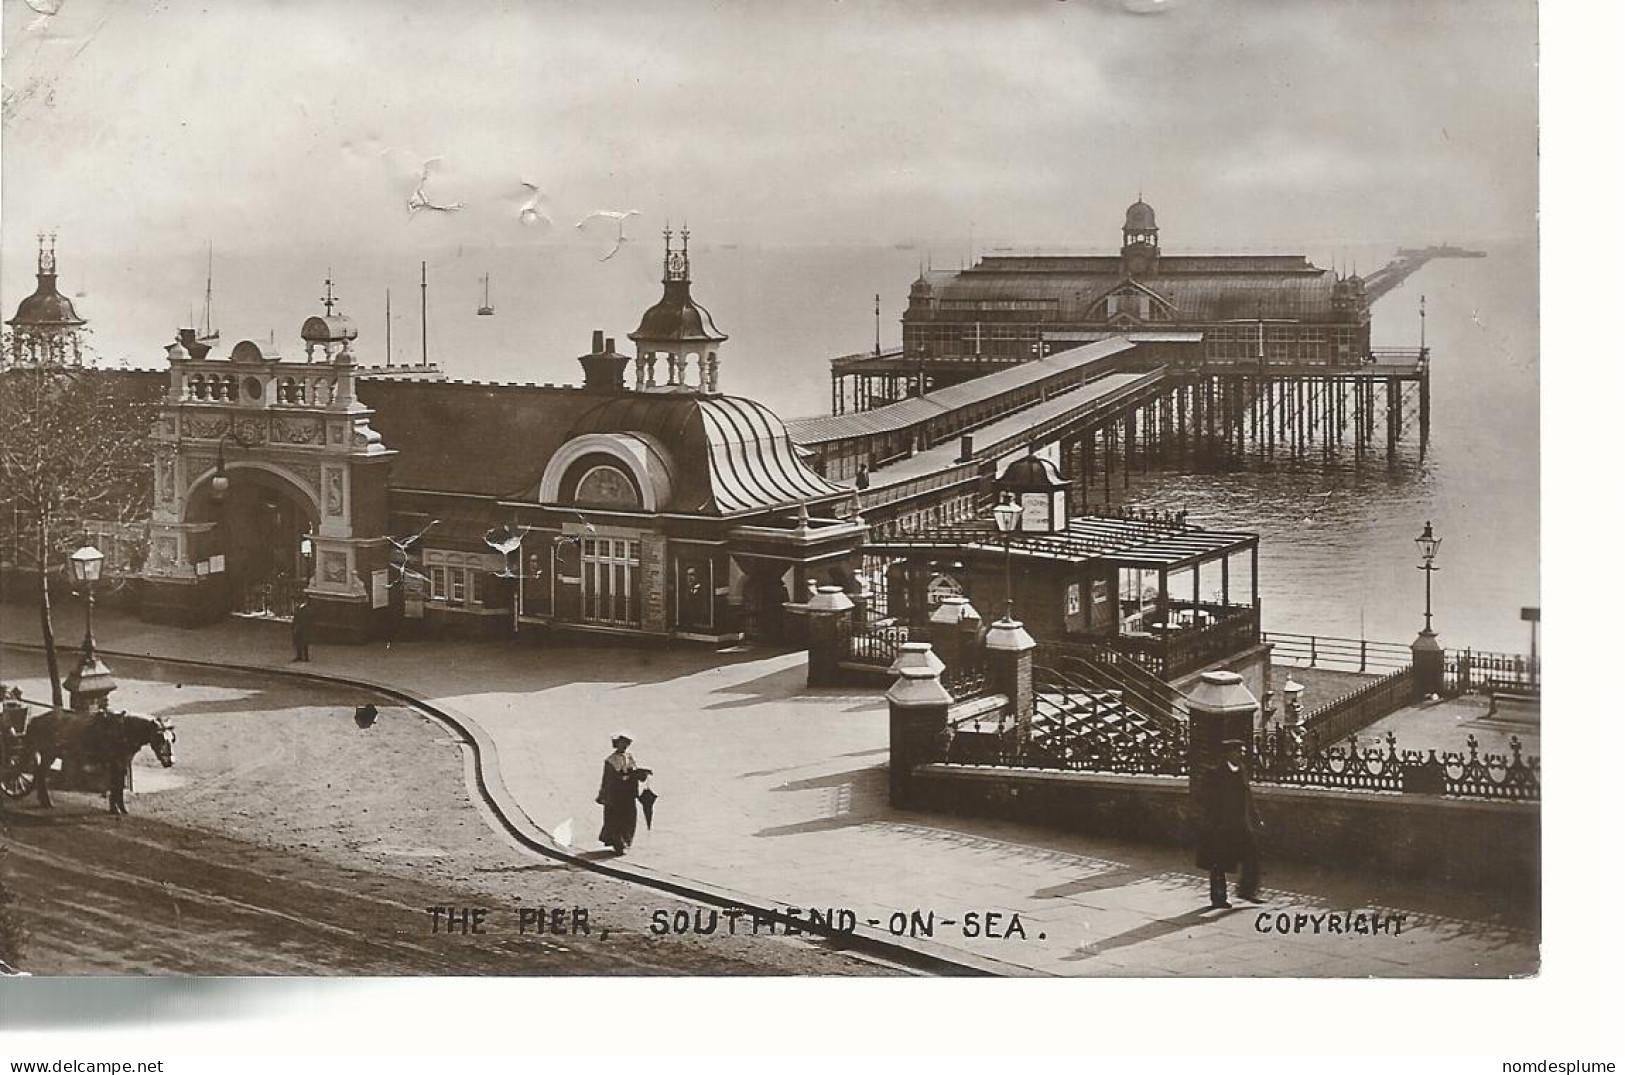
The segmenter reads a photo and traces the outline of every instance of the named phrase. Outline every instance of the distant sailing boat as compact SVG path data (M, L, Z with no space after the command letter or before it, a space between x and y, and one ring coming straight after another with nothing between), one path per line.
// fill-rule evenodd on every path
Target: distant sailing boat
M477 309L477 316L492 316L494 313L494 309L490 302L489 293L489 273L484 274L484 303Z

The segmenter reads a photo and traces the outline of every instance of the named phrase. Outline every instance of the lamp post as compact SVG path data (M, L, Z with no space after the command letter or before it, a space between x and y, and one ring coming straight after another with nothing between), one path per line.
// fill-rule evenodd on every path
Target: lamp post
M1423 562L1417 568L1425 573L1425 616L1424 627L1412 644L1414 679L1414 695L1418 700L1442 695L1444 686L1444 653L1431 626L1431 575L1437 568L1433 563L1442 541L1434 535L1431 521L1427 521L1421 534L1414 540Z
M80 663L63 682L70 695L70 707L76 711L86 712L105 707L107 697L118 685L111 672L95 653L93 631L94 587L101 577L105 557L95 546L85 545L70 555L68 561L71 576L77 587L83 590L86 600L86 627Z
M1013 595L1011 573L1011 553L1012 535L1015 531L1020 520L1021 508L1011 498L1007 497L992 509L996 525L1003 538L1006 552L1005 565L1006 599L1005 620L1013 620Z
M1424 631L1431 633L1431 574L1438 569L1433 562L1442 540L1434 536L1431 521L1427 521L1421 535L1414 540L1423 561L1417 568L1425 573L1425 624Z

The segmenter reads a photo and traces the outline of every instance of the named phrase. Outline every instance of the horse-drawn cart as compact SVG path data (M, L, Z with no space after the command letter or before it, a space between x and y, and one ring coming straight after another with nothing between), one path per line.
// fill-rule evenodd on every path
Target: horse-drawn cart
M14 689L6 693L0 713L0 794L11 799L21 799L32 791L34 786L33 760L25 745L26 728L30 708L20 699L20 693Z
M130 762L137 751L149 746L166 769L173 764L174 728L167 720L124 712L99 711L87 713L28 703L15 688L4 692L4 710L0 717L0 793L15 800L35 792L41 806L51 807L50 787L106 791L110 811L124 813L124 792L130 784Z

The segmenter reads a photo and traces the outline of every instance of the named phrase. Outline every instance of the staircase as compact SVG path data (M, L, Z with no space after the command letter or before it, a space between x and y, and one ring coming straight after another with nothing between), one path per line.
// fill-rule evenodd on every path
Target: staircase
M1028 750L1035 755L1051 758L1063 765L1080 765L1088 759L1103 754L1141 753L1158 745L1157 741L1166 738L1166 731L1155 719L1135 708L1125 697L1125 690L1092 686L1054 668L1035 668L1035 704Z

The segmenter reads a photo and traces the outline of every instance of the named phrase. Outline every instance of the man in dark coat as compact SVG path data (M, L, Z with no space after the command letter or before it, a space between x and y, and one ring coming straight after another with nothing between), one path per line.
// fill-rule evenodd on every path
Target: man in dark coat
M301 599L294 608L292 619L292 638L295 651L295 662L310 662L309 641L311 612L308 601Z
M1240 866L1237 895L1253 903L1258 899L1259 858L1255 834L1261 825L1253 803L1243 762L1244 744L1239 740L1227 740L1222 744L1224 752L1220 763L1206 774L1200 802L1201 812L1196 861L1199 868L1209 871L1211 907L1228 909L1226 874Z
M599 839L601 843L612 848L616 854L621 854L632 845L637 825L639 785L650 775L650 770L638 768L634 758L626 751L632 741L630 736L621 733L612 739L613 752L604 761L600 787L596 802L603 807L604 820Z

